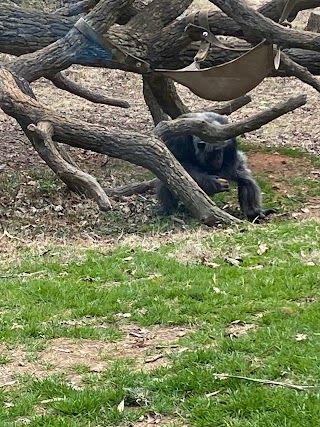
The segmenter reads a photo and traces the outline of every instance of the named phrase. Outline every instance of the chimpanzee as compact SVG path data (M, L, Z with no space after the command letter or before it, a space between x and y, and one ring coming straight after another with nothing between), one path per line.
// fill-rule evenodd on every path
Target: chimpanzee
M195 136L189 135L187 136L174 136L165 141L167 146L176 158L204 191L210 196L220 192L229 191L229 181L237 182L238 188L238 197L241 210L250 220L257 218L262 218L276 211L273 209L263 209L261 205L261 192L259 187L247 166L245 155L237 149L237 142L235 138L225 141L222 147L218 148L213 144L207 143ZM160 181L156 187L157 196L160 204L156 211L157 214L167 214L175 210L178 205L178 201L168 188ZM228 119L224 116L211 112L201 112L197 113L182 114L179 118L194 118L201 119L216 125L223 125L228 123Z

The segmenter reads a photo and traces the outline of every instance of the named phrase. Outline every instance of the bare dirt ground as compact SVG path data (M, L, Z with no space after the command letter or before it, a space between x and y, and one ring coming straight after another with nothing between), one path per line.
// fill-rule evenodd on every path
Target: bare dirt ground
M118 325L124 334L123 339L112 342L94 339L87 339L75 340L64 338L58 338L50 341L46 348L37 354L36 358L31 356L26 350L16 347L12 348L4 345L0 346L2 356L8 358L8 363L0 366L1 383L11 384L15 379L17 375L32 375L38 378L61 373L66 373L74 385L81 386L81 376L75 372L75 366L86 365L90 371L98 373L106 369L115 359L130 359L135 361L135 369L145 372L170 363L168 357L172 353L187 351L189 348L181 347L178 343L179 339L189 333L192 329L180 327L162 327L158 326L146 328L140 328L134 325ZM102 323L96 327L103 327Z
M104 126L108 129L119 132L123 129L141 132L148 134L153 130L152 120L143 100L141 80L139 76L112 70L100 69L88 69L74 65L65 73L71 78L89 88L99 90L111 96L128 100L132 106L128 109L120 109L115 107L96 105L55 88L50 82L42 79L33 84L34 93L42 103L51 106L57 112L89 122ZM309 96L305 106L276 120L260 129L245 135L245 141L248 143L297 148L316 155L320 154L319 140L320 136L319 109L320 111L319 94L313 89L294 78L268 78L251 93L253 101L230 117L230 121L237 121L265 109L290 96L305 93ZM28 175L31 169L43 167L43 163L31 146L19 127L13 119L0 112L0 177L17 170L21 172L20 178L23 182L23 191L26 185L37 185ZM86 170L94 174L99 170L99 176L105 185L119 186L128 179L134 180L134 176L125 175L123 182L113 175L113 167L120 162L114 159L106 164L106 157L98 154L77 150L73 150L76 160ZM300 159L285 160L276 155L264 156L250 155L249 161L253 171L268 170L279 177L283 174L305 173ZM186 104L192 109L215 107L216 103L203 100L195 96L186 88L179 86L179 93ZM293 24L301 29L305 26L309 12L302 12ZM204 0L194 1L193 10L200 7L213 8L211 4ZM0 206L4 211L7 218L11 213L5 211L9 201L0 196ZM93 210L92 215L98 215L91 202L81 202L80 211L84 205ZM60 205L59 199L52 202L59 216L58 209ZM256 6L263 2L260 0L252 0L250 3ZM16 192L23 199L23 192ZM65 195L61 193L60 200L64 199ZM78 200L72 200L73 205L77 204ZM77 220L87 221L86 217ZM21 216L26 213L22 209Z

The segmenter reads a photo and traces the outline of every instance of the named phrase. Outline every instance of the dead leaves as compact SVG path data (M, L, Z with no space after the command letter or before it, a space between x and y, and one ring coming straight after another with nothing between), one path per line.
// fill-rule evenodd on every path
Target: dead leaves
M221 260L225 263L231 265L235 267L242 268L250 270L260 270L264 268L263 264L249 265L245 265L249 260L250 254L246 252L242 246L238 245L236 247L231 249L227 252L218 254L215 258L211 258L207 255L202 255L200 259L200 264L214 269L223 266ZM269 246L262 242L258 242L258 246L256 250L257 255L261 256L265 254L270 250ZM245 257L247 262L245 264Z

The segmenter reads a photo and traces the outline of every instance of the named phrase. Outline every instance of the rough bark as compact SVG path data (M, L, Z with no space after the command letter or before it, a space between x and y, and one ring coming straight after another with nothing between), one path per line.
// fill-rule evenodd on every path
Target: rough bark
M306 95L300 95L298 96L289 98L287 101L277 105L265 111L258 113L250 118L234 124L220 125L214 125L199 119L177 119L172 121L159 123L155 129L155 134L165 140L174 134L196 135L206 142L217 144L242 134L259 128L274 119L305 104L307 100Z
M217 106L206 109L202 109L201 111L207 111L211 112L212 111L218 114L225 115L229 115L246 105L251 102L251 98L248 94L243 96L235 99L231 101L225 103L217 107Z
M159 105L145 77L143 77L143 92L145 101L148 108L152 117L155 126L156 125L161 121L165 121L169 120L169 115L165 114L161 107Z
M77 1L63 5L63 6L55 11L56 14L64 16L75 16L87 13L97 4L99 0L81 0ZM126 23L134 16L146 6L150 2L147 0L135 0L133 5L125 9L119 18L118 16L117 23L123 25Z
M105 191L108 196L117 197L123 197L123 196L127 197L136 194L143 194L150 190L154 189L157 179L153 179L148 181L131 184L116 188L109 188L105 190Z
M34 52L20 57L10 64L10 69L30 82L36 80L40 77L49 74L51 75L67 68L74 63L75 58L79 57L88 56L88 51L92 47L90 41L74 27L62 38L38 52ZM100 34L104 34L116 20L126 6L133 3L133 0L111 0L107 1L100 1L94 9L86 15L87 24Z
M173 81L160 75L155 74L144 76L145 81L148 85L155 99L161 108L166 114L172 118L177 118L179 115L190 112L189 108L183 103L178 94L175 87Z
M76 18L69 18L38 11L24 10L4 4L0 6L0 17L2 24L0 32L0 52L20 55L42 49L65 35L73 26ZM175 21L161 30L137 39L135 43L129 40L130 22L123 33L111 32L115 41L124 48L147 60L156 68L168 68L177 69L191 63L197 49L187 48L190 44L190 39L184 32L187 19L175 20ZM214 33L241 37L245 36L243 29L233 20L220 12L210 12L209 17L210 29ZM291 59L309 70L312 74L316 75L320 73L320 53L293 48L284 50ZM102 67L117 68L128 71L127 67L106 58L104 50L96 46L94 50L95 55L74 55L73 62L83 65ZM274 0L260 7L258 11L273 20L279 19L285 0ZM206 63L207 66L217 65L236 57L233 52L217 52L213 50ZM320 6L320 0L298 0L293 12L292 17L300 10ZM143 50L137 46L142 38ZM249 36L247 30L246 35L248 39L252 39L252 31ZM289 75L282 71L279 75L283 76ZM144 47L148 38L149 48ZM179 14L186 7L180 7ZM143 14L138 20L138 24L143 18ZM38 22L36 27L31 23ZM18 34L15 28L19 28Z
M87 195L95 200L102 211L107 211L111 209L111 204L106 194L95 178L66 161L60 153L56 143L52 139L54 132L53 126L48 122L38 122L37 125L31 124L23 130L36 148L41 157L47 164L68 187L71 188L75 187L76 192L79 189Z
M286 73L296 77L305 83L309 85L319 92L320 92L320 81L309 72L308 69L295 62L288 56L285 53L281 52L281 69L286 71Z
M33 124L37 124L45 119L52 124L55 141L76 147L87 149L113 157L119 158L144 167L153 172L158 178L169 186L172 191L186 206L199 221L207 225L212 226L218 223L230 224L240 221L218 208L214 203L200 188L187 173L162 142L155 137L134 133L121 132L121 136L116 132L108 132L102 127L87 124L81 121L67 119L57 115L48 108L40 104L34 99L21 92L10 72L4 68L0 68L0 105L5 113L15 118L23 129Z
M309 31L319 33L320 31L320 9L319 9L311 12L309 17L307 25L305 29L307 31Z
M240 25L246 31L261 39L265 39L269 42L285 47L301 48L311 50L320 51L320 37L315 33L286 28L274 22L270 19L265 17L258 12L248 6L245 2L241 2L237 0L208 0L217 6L225 13Z

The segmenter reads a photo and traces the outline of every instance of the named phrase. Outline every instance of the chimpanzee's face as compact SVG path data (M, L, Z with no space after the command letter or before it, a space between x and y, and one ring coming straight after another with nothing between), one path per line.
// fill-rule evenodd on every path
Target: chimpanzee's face
M214 144L207 143L201 140L197 137L194 137L193 140L195 150L195 154L198 161L209 173L216 173L221 169L223 161L223 149L219 148L219 149L215 148Z

